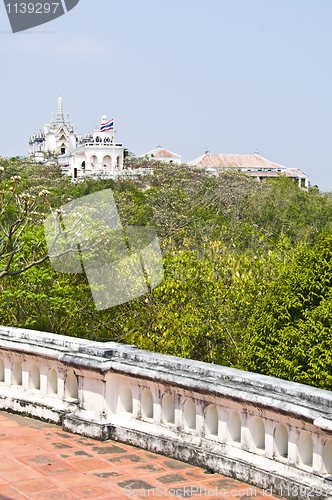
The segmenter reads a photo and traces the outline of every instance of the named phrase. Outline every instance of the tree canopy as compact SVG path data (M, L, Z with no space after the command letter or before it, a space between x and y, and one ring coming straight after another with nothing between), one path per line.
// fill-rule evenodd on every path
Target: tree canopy
M332 234L326 234L312 247L304 247L294 261L287 264L283 270L279 279L272 283L270 290L259 302L253 314L243 340L241 364L247 370L260 372L273 376L320 387L326 389L332 390L332 337L331 333L332 323Z
M219 176L210 176L201 168L153 162L153 169L146 169L144 175L138 175L135 168L116 180L88 179L75 184L61 174L57 166L34 165L26 158L0 159L3 181L9 188L15 175L20 177L19 189L33 198L46 189L49 206L53 211L69 201L105 189L112 189L123 226L147 226L156 229L162 250L165 277L162 283L151 292L130 302L102 311L96 310L85 274L70 275L53 271L48 260L16 276L5 276L0 282L0 290L3 300L0 306L0 323L104 341L113 340L136 345L144 349L242 368L329 388L329 357L330 347L328 335L330 311L328 274L331 244L332 202L330 194L320 192L318 188L303 189L286 177L260 182L235 169L221 172ZM43 227L33 218L24 230L24 243L16 254L17 262L27 262L37 244L40 251L46 251ZM127 166L143 165L140 159L129 157L126 161ZM36 213L45 213L41 206Z

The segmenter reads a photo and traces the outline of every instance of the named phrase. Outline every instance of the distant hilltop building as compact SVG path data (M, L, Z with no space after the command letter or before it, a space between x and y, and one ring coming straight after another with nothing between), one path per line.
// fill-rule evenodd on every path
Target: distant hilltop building
M69 119L69 113L65 122L64 118L62 106L62 98L59 96L58 103L58 110L55 122L53 112L52 114L51 123L44 125L44 133L40 130L37 134L33 133L30 138L29 145L29 155L37 162L45 162L49 159L53 158L55 155L64 154L76 148L77 142L76 130L75 126L70 124Z
M154 159L160 161L178 164L181 164L181 156L175 153L169 151L163 148L159 145L159 146L151 151L148 152L142 155L140 155L140 157L144 157L150 159Z
M115 142L114 120L107 120L107 116L103 116L101 123L96 126L92 135L88 134L83 137L79 137L76 148L58 157L59 163L63 171L74 178L78 178L86 176L115 176L120 173L123 169L124 149L122 144Z
M261 180L268 178L275 178L281 175L284 175L298 182L301 187L308 187L309 183L309 179L307 175L299 169L292 169L271 162L260 156L257 152L253 154L209 154L207 151L205 154L194 160L188 163L190 165L204 167L208 172L217 173L220 171L230 169L236 169L244 172L248 175Z
M88 133L83 136L76 134L76 127L70 124L68 113L66 121L64 119L62 105L62 97L58 98L58 110L55 122L53 112L50 124L44 125L44 132L40 131L38 134L34 134L30 137L29 146L29 155L37 162L46 163L50 164L56 161L60 164L62 171L73 178L80 178L88 175L95 176L111 176L116 175L123 170L123 164L124 150L123 145L115 142L115 137L114 120L107 120L106 116L102 117L101 123L96 126L92 134Z
M63 113L62 97L59 97L57 114L55 121L52 113L51 123L44 125L44 131L32 134L29 141L29 155L37 162L48 164L57 162L65 174L69 175L74 179L89 176L114 177L124 172L124 149L122 144L115 141L115 134L114 119L108 120L105 115L101 118L101 123L96 126L92 134L88 133L83 136L76 134L76 127L70 123L68 113L65 121ZM204 155L188 163L188 165L203 167L208 172L215 174L226 169L236 169L244 172L250 176L262 180L269 178L275 178L284 175L294 180L302 187L310 186L308 175L299 169L292 169L274 163L260 156L257 151L253 154L210 154L207 150ZM156 160L168 163L181 164L181 156L160 146L140 156L149 160Z

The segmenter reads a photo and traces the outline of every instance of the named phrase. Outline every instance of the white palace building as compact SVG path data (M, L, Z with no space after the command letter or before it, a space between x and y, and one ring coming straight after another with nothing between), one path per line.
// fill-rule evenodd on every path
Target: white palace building
M53 163L56 157L57 158L63 172L69 175L73 178L79 178L88 175L111 176L116 175L123 170L123 166L124 150L123 145L115 142L114 120L107 120L106 116L102 117L101 123L96 126L92 134L88 133L83 136L76 134L76 127L70 124L68 113L66 121L64 119L62 105L62 97L58 98L58 110L55 122L53 112L50 124L45 125L44 132L40 131L30 137L29 146L29 154L36 162L47 163Z

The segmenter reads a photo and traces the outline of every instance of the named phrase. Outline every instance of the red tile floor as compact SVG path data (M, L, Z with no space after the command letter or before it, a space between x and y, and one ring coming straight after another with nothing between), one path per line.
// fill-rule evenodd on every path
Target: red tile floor
M162 499L177 498L208 498L212 500L222 499L259 500L273 500L278 497L271 496L271 492L264 492L237 481L218 474L211 474L203 469L193 466L130 446L111 441L101 442L62 431L61 427L5 412L0 412L0 500L79 500L87 499L118 500L128 498L158 498Z

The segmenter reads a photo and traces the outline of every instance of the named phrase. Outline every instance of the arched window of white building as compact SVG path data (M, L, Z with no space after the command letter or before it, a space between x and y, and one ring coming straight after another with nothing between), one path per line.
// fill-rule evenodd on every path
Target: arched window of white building
M98 166L98 160L96 155L92 155L90 159L90 162L93 168L96 169Z
M4 363L3 359L0 358L0 382L4 382Z
M112 169L112 159L109 155L105 155L102 162L104 167L107 171L111 171Z

